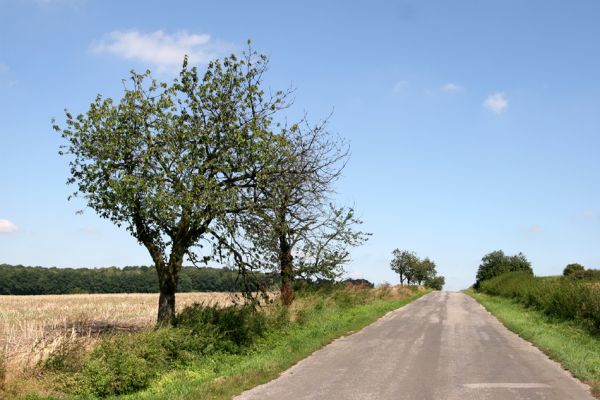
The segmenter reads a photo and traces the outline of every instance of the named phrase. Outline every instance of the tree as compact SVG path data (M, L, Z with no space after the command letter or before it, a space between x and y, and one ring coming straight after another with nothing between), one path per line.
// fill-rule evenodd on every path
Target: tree
M267 65L267 58L251 50L239 58L234 55L210 62L205 72L200 75L195 67L189 68L186 56L179 77L170 84L157 82L148 71L142 74L133 72L122 98L118 101L98 95L86 113L75 116L66 111L66 127L62 128L54 122L53 127L68 143L61 147L61 154L71 155L69 183L77 186L74 196L83 196L88 207L118 226L124 226L150 254L158 275L160 294L158 310L158 323L170 323L175 314L175 295L184 257L195 255L194 247L219 242L221 222L227 215L239 213L249 208L253 200L253 187L267 179L279 141L272 131L273 115L286 106L286 92L279 91L267 97L262 89L262 77Z
M277 162L276 174L271 175L268 180L256 188L254 208L249 212L232 216L229 226L234 233L230 237L237 236L248 240L235 243L236 262L249 270L263 269L278 273L281 279L281 299L284 305L290 305L294 298L293 282L295 278L332 280L342 275L342 266L349 261L349 248L363 243L369 235L354 229L363 222L355 216L353 208L339 207L331 203L334 182L340 177L348 156L348 148L343 142L326 131L326 120L311 127L305 120L282 129L280 137L284 138Z
M401 285L405 285L404 284L405 279L409 285L414 279L416 266L419 262L419 260L415 253L410 251L404 250L395 249L392 253L394 257L391 262L391 269L395 272L399 274L400 280Z
M478 288L481 282L503 274L508 272L519 271L525 271L533 274L531 264L523 254L521 253L511 256L506 256L502 250L498 250L487 254L483 257L476 276L475 288Z
M569 264L565 267L563 272L563 276L567 276L577 272L580 271L584 271L585 269L585 267L577 263L573 263Z
M415 282L419 285L421 285L436 275L436 264L427 257L426 258L417 262L414 267L413 277Z
M442 290L445 283L445 279L444 276L431 276L433 277L428 277L425 281L425 286L435 290Z

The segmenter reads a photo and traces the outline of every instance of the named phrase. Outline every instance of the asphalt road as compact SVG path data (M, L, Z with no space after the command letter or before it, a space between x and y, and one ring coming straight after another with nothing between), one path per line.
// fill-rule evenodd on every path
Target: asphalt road
M366 328L350 336L338 339L286 371L277 379L248 391L237 397L238 400L327 399L386 400L413 399L472 400L496 399L593 400L588 387L573 378L536 348L509 331L473 299L461 293L445 292L434 292L398 310L392 312Z

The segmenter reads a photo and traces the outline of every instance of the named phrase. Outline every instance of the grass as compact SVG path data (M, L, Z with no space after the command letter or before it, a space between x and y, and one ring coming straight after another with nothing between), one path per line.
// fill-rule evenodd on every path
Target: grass
M483 305L488 311L496 317L509 329L533 344L572 373L578 379L587 383L592 387L592 393L600 399L600 337L591 333L587 327L574 321L569 321L550 316L539 310L532 308L527 308L513 300L507 298L480 293L470 289L465 292Z
M21 375L24 371L33 367L67 342L75 340L91 346L100 336L120 331L133 331L155 325L158 294L78 294L73 295L0 296L0 387L5 379L9 381L16 375ZM231 304L233 299L230 293L182 293L177 295L177 306L179 310L195 302L224 305Z
M292 308L286 311L276 303L264 309L264 321L268 322L265 331L255 336L251 342L240 340L228 328L223 330L232 339L231 346L221 346L215 350L203 350L193 356L183 352L165 369L157 373L145 390L119 396L102 396L108 398L134 400L157 399L228 399L245 390L275 378L278 374L336 338L349 334L371 323L388 312L402 306L426 293L415 289L382 287L378 289L362 289L342 288L300 293ZM223 314L205 308L197 310L200 314L189 314L185 324L169 330L156 330L117 335L112 339L104 340L82 359L83 364L71 363L70 358L57 358L58 371L41 370L42 384L33 389L11 393L27 399L48 399L61 398L88 399L97 398L90 389L88 378L104 380L103 374L115 374L103 366L123 359L123 377L133 376L133 383L138 382L143 369L156 367L146 358L164 354L164 347L151 347L166 337L179 338L182 329L194 330L200 315L204 325L207 317L227 318L236 316L227 311ZM203 326L202 335L214 331ZM94 373L86 375L85 371L90 369ZM112 341L122 341L114 346ZM242 343L237 347L233 342ZM251 329L260 329L249 325Z

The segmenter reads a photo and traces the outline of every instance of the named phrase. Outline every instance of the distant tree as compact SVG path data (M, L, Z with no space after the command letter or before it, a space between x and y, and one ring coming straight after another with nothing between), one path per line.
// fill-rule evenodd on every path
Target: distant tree
M573 263L569 264L565 267L563 272L563 276L567 276L577 272L580 271L584 271L585 269L585 267L577 263Z
M358 279L353 279L349 278L344 280L341 282L347 285L356 287L373 288L374 284L371 282L365 279L360 278Z
M405 281L409 284L414 280L416 266L419 264L419 260L415 253L410 251L404 250L395 249L392 253L393 257L390 266L393 271L399 274L400 282L403 286Z
M501 249L487 254L483 257L476 276L475 288L478 288L481 282L485 280L490 279L508 272L523 271L533 274L531 264L521 252L516 255L510 256L505 255Z
M421 285L436 275L436 264L427 257L415 264L413 273L414 281L419 285Z
M175 297L184 257L194 255L193 247L215 241L224 217L247 209L253 200L253 188L270 173L271 160L278 154L278 140L272 132L273 115L287 105L286 93L279 91L269 96L262 90L262 77L267 65L267 58L250 50L240 58L234 55L210 62L204 74L199 74L196 68L189 68L185 57L179 77L170 84L158 83L147 71L142 74L131 72L130 87L126 87L122 99L118 102L98 95L85 114L73 115L66 110L66 127L52 126L68 143L61 147L61 154L71 155L69 183L78 186L74 195L84 197L88 207L118 226L124 226L149 252L157 272L160 292L158 311L158 324L170 323L175 313Z
M425 280L425 286L435 290L442 290L445 283L445 279L444 276L432 276L434 277L430 277Z

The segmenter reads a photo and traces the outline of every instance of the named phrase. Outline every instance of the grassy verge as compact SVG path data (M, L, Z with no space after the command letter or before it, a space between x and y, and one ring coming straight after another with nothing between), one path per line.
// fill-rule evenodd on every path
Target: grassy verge
M600 399L600 337L591 333L586 327L573 321L567 321L552 317L536 309L527 308L511 299L480 293L473 290L467 290L466 293L474 298L496 317L509 329L533 344L572 373L576 377L592 386L592 393Z
M299 293L299 297L290 310L275 306L263 311L264 315L257 319L267 327L256 326L257 317L246 317L242 314L200 309L190 313L180 327L163 330L143 332L110 339L82 358L81 362L73 366L69 360L71 356L60 358L58 371L45 373L46 384L56 385L52 396L41 396L29 393L27 399L90 399L103 398L137 400L162 399L227 399L248 389L276 378L278 374L338 337L351 333L371 323L388 312L408 303L429 292L397 288L365 289L337 288L329 290ZM247 325L243 331L249 334L239 339L240 330L227 328L222 332L216 332L215 318L219 318L218 326ZM133 393L117 396L109 394L116 383ZM190 350L199 345L203 348L199 354ZM181 335L189 328L189 334ZM195 327L200 327L198 332L194 332ZM159 367L162 361L166 367Z

